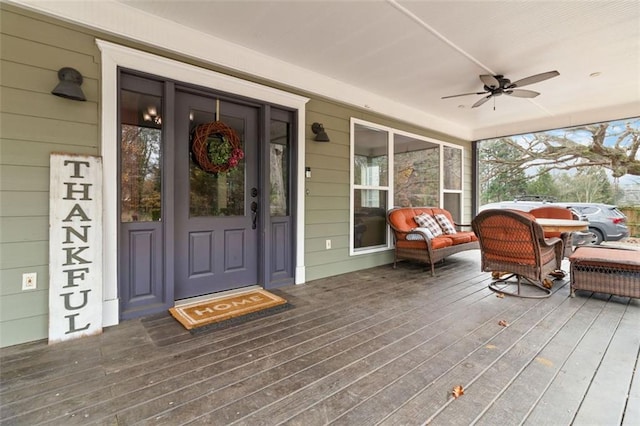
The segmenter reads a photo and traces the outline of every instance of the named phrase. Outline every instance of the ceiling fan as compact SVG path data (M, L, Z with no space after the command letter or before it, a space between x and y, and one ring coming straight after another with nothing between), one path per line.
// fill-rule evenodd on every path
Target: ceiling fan
M472 105L472 109L482 105L492 97L499 96L503 94L516 97L525 98L533 98L541 94L535 91L518 89L520 87L540 82L561 75L556 70L534 75L513 82L501 75L481 75L479 76L484 86L484 92L479 92L467 93L442 97L442 99L446 99L456 97L472 95L487 95Z

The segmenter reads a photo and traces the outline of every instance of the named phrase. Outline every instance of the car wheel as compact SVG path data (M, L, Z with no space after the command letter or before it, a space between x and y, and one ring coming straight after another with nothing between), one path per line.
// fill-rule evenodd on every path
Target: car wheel
M594 244L599 245L604 241L604 237L602 232L600 230L593 228L589 228L589 231L593 233L595 236L596 237L595 240Z

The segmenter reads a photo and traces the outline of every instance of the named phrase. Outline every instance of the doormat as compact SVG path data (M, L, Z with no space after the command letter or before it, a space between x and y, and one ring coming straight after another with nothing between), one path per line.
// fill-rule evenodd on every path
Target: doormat
M203 328L209 329L216 325L221 326L232 324L244 320L280 311L289 307L286 300L263 289L257 289L224 297L216 297L168 309L170 314L188 330L192 331Z

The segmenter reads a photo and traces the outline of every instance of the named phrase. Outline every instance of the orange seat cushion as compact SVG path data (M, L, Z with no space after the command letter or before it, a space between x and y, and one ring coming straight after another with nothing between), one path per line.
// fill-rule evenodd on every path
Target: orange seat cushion
M452 240L453 245L467 243L472 241L471 239L471 235L468 234L470 233L458 233L454 234L450 234L446 235L448 238Z
M449 235L444 236L443 234L443 236L439 236L434 238L431 240L431 244L433 249L438 249L451 246L453 245L453 242Z
M426 249L426 241L422 240L410 240L412 241L404 240L399 240L395 242L397 248L410 249ZM452 246L453 244L452 240L444 236L440 236L432 239L431 242L431 248L436 249Z

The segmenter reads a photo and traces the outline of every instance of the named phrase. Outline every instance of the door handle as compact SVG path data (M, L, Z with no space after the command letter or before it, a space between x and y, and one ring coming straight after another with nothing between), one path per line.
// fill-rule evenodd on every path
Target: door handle
M256 229L257 227L257 214L258 206L257 202L253 201L251 204L252 220L252 229Z

